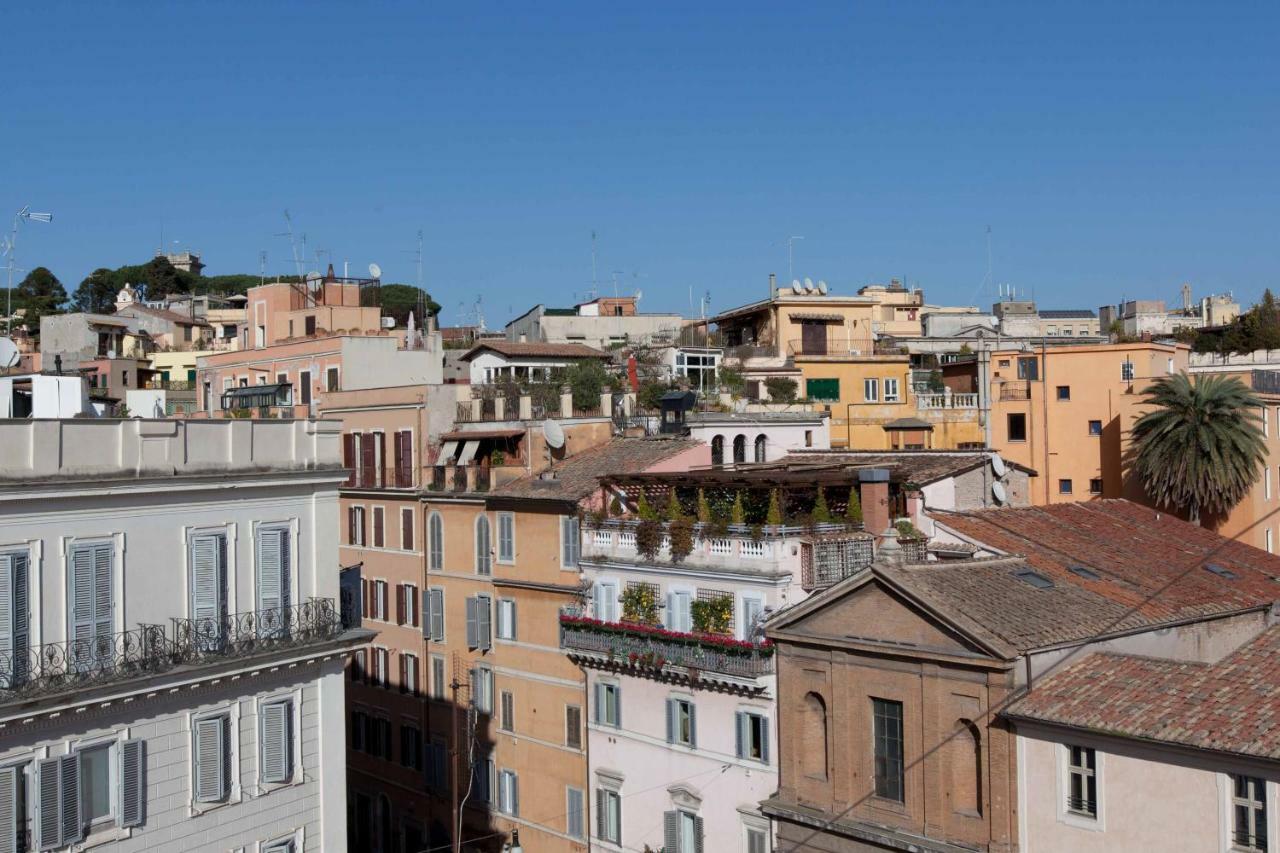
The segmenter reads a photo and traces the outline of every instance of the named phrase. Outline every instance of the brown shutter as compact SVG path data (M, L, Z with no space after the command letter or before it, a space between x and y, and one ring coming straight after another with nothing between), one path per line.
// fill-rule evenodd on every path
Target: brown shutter
M413 550L414 515L411 508L402 508L400 514L402 539L401 546L403 550Z
M363 547L368 542L367 533L367 520L363 511L358 514L359 522L359 541Z
M375 447L368 434L363 434L361 442L361 481L359 485L366 488L371 487L375 484Z
M396 620L398 625L402 625L406 624L406 615L405 608L406 602L405 595L406 591L403 585L397 583L396 590Z
M356 533L355 520L356 516L355 507L348 507L348 540L349 544L354 545L356 544Z
M362 614L365 619L371 617L371 582L365 579L362 583L363 588L362 593Z
M404 487L413 487L413 447L412 432L405 430L397 434L400 438L400 445L398 458L398 465L401 472L397 485Z
M399 661L399 688L401 693L407 692L406 663L407 663L405 655L402 653L398 655Z
M384 510L380 507L374 507L372 511L373 517L373 547L384 547Z
M374 485L381 487L385 487L386 483L386 475L387 459L385 443L385 432L375 433L377 445L377 454L375 464L378 465L376 475L377 479Z
M355 469L356 465L355 452L355 436L349 432L343 435L344 466L350 471L345 485L349 487L355 485Z
M420 627L420 606L419 589L415 586L410 588L411 596L410 608L411 618L411 623L413 627Z

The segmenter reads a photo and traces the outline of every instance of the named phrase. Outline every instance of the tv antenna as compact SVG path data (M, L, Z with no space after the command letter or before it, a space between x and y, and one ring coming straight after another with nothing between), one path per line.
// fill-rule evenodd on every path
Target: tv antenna
M274 236L280 237L287 236L290 240L296 272L298 279L302 280L304 275L303 270L303 260L299 253L299 247L293 231L292 220L289 212L286 208L283 213L286 223L287 228L286 232L278 233ZM305 233L302 238L305 248Z
M591 232L591 248L592 270L592 288L596 295L598 295L597 262L597 234L594 228Z
M51 223L53 218L52 213L44 213L32 212L29 206L24 206L14 217L11 233L3 245L3 253L7 258L8 277L6 301L6 335L11 333L13 277L15 271L16 255L16 243L19 226L21 222L32 221Z
M806 239L802 236L791 236L787 238L788 254L788 277L789 279L794 277L793 270L793 247L795 241Z
M260 285L265 284L265 272L268 256L267 250L262 250L259 252L260 272Z

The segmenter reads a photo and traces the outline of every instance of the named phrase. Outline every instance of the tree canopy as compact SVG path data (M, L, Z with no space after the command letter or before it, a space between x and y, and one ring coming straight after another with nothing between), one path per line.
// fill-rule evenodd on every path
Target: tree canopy
M41 266L32 269L14 289L12 296L12 304L15 311L21 309L24 313L23 324L34 334L39 332L40 316L57 313L67 300L67 294L60 280L46 267Z
M1190 343L1195 352L1222 354L1243 353L1264 350L1280 349L1280 307L1269 287L1255 306L1222 328L1187 331L1177 336L1178 340Z

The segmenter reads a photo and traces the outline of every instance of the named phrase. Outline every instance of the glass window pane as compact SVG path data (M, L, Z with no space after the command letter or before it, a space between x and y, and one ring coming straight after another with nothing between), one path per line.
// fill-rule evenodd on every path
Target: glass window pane
M87 819L92 821L110 816L111 779L110 766L110 745L105 745L80 751L83 808Z

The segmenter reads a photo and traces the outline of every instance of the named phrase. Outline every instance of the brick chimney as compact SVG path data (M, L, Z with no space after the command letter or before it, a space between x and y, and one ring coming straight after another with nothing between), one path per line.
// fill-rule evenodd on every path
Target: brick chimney
M865 532L878 536L889 527L890 518L889 507L889 479L890 473L888 469L871 468L859 471L860 491Z

